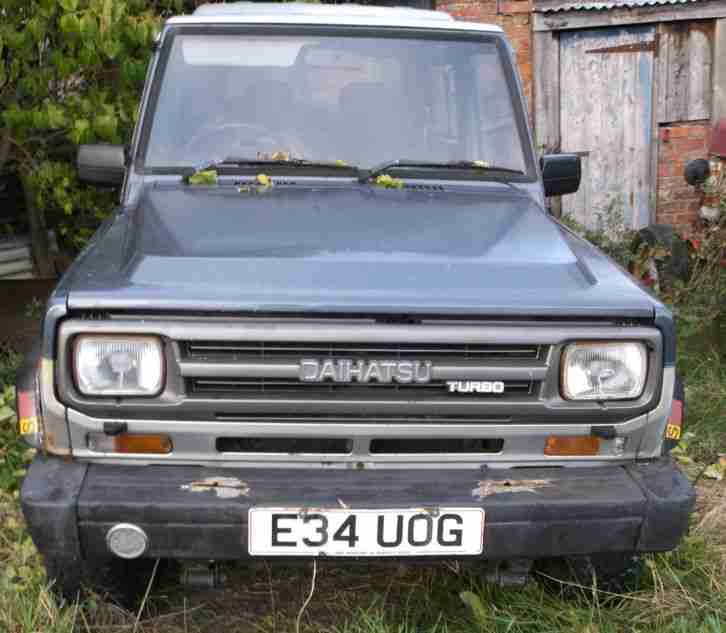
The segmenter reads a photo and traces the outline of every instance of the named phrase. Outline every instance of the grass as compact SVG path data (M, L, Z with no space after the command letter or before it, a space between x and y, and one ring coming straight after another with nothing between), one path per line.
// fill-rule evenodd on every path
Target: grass
M229 566L230 582L221 590L185 592L182 588L155 586L142 613L129 613L96 597L79 604L62 604L49 589L40 560L25 529L18 505L18 486L31 453L15 438L14 419L0 417L0 633L95 631L172 633L234 631L265 633L293 633L299 615L302 631L333 633L455 633L474 632L539 633L567 631L578 633L726 633L726 483L703 477L705 467L717 462L726 451L726 359L723 342L690 333L680 336L679 369L687 381L688 427L693 434L680 458L692 479L698 479L699 500L690 534L675 552L647 557L644 580L639 591L628 595L609 595L590 587L570 588L564 595L555 583L533 582L522 588L502 588L482 584L475 570L455 563L423 566L376 562L352 565L321 561L318 566L315 593L301 617L299 612L310 590L311 564L276 566L260 563L248 567ZM0 412L8 403L8 389L20 358L4 351L0 355Z

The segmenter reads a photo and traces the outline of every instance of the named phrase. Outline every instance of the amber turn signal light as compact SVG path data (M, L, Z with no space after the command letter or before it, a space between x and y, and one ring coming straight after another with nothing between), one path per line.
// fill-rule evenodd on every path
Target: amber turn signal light
M172 448L172 443L170 437L163 435L120 435L115 438L115 444L116 452L125 453L166 454L171 452Z
M114 436L110 436L103 434L89 434L88 440L89 448L95 452L110 453L137 454L166 454L171 453L173 448L171 438L166 435L134 434L122 434Z
M546 441L544 450L544 454L548 456L593 456L599 454L600 448L600 438L591 436L549 436Z

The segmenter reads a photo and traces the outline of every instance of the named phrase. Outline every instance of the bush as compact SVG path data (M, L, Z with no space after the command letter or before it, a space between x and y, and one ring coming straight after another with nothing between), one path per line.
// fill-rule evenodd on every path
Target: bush
M182 3L156 3L143 0L4 0L0 35L0 172L13 168L20 177L34 238L43 241L47 224L57 226L62 245L74 252L80 248L112 206L115 194L85 187L78 182L73 165L78 144L97 142L123 143L130 138L154 38L160 26L160 13L173 8L182 10Z

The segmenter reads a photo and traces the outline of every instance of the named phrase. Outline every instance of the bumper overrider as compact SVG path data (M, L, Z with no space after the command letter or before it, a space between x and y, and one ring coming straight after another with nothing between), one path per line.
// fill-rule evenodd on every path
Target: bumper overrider
M37 455L22 486L21 503L34 542L44 556L69 560L109 556L108 531L119 523L137 526L148 536L148 546L142 556L185 559L237 559L249 557L248 524L251 508L292 508L302 512L344 508L357 509L418 508L435 513L438 508L481 508L485 514L482 559L539 558L607 552L653 552L673 549L688 529L688 518L695 501L694 489L670 458L625 465L574 468L456 469L325 470L321 469L212 468L191 466L135 466L91 464Z

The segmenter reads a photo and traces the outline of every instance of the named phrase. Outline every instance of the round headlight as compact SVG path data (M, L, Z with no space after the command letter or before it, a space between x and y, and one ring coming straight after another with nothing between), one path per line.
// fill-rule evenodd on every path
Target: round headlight
M89 396L156 396L162 391L165 374L165 365L161 340L152 336L81 335L75 339L73 359L77 389L83 394Z
M561 388L563 397L568 400L620 400L637 398L643 393L647 372L647 351L644 344L636 342L607 342L605 343L576 343L568 345L565 349L562 356Z

